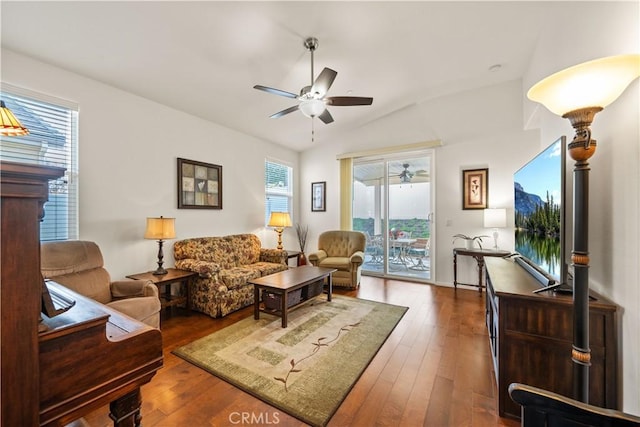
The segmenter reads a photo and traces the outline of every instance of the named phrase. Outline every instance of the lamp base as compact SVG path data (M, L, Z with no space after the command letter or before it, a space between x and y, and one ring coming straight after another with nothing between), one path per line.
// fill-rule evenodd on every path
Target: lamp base
M164 275L168 273L169 272L165 269L161 267L157 267L159 268L152 272L153 275Z
M162 275L167 274L167 270L163 268L163 240L161 239L157 241L159 245L158 258L158 262L157 260L158 268L151 274L156 275Z

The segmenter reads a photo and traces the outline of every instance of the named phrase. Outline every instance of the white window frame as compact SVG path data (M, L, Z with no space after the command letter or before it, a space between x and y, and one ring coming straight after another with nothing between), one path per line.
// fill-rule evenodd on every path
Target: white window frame
M0 143L0 158L4 161L8 161L62 167L66 169L64 176L49 183L49 200L44 206L45 216L40 225L40 241L68 240L77 239L79 235L78 196L78 107L76 103L18 87L2 82L0 95L6 103L11 97L13 104L17 103L21 108L12 109L13 113L28 130L32 124L29 136L2 136Z
M274 199L286 199L286 210L293 219L293 198L294 194L293 187L293 167L286 162L268 158L265 161L265 213L264 224L267 226L272 211L277 212L283 211L281 204L276 201L274 206ZM286 178L287 183L283 183L277 186L269 185L268 181L269 163L281 167L286 168L287 177Z

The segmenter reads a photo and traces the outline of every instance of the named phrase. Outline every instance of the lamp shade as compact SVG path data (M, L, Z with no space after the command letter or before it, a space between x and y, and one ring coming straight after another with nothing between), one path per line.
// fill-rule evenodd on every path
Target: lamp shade
M551 75L537 83L529 89L527 96L530 100L541 103L552 112L561 116L569 112L588 107L599 107L604 108L617 99L631 82L640 75L640 54L632 54L607 57L576 65Z
M145 239L160 240L167 239L171 239L176 237L175 226L175 218L166 218L162 217L156 218L147 218L146 228L144 236Z
M308 100L305 100L300 103L299 108L304 115L310 118L316 117L321 114L326 109L325 104L322 100L318 99L312 99Z
M0 101L0 134L6 136L23 136L29 134L29 132L20 122L15 116L11 110L6 106L4 101Z
M506 209L502 208L496 208L492 209L484 209L484 228L501 228L506 227Z
M290 216L288 212L271 212L270 220L269 221L268 226L278 228L290 227L292 224Z

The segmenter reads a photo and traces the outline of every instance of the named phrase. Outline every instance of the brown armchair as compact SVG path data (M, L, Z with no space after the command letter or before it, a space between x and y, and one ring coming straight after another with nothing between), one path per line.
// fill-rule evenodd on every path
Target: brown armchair
M336 230L323 232L319 237L318 244L318 251L309 255L308 258L312 265L320 267L334 268L338 270L332 274L333 285L355 289L359 286L361 277L361 272L366 244L366 237L364 233L356 231L350 231Z
M111 282L109 274L104 268L103 258L99 248L94 242L84 241L62 241L58 242L42 242L41 247L41 271L44 278L53 280L83 295L93 299L152 327L159 328L161 307L157 288L151 281L135 280L123 280Z

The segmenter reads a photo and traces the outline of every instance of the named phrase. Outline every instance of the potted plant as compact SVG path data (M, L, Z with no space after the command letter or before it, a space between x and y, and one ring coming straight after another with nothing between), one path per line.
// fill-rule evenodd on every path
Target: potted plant
M455 243L457 239L461 239L465 240L467 250L468 249L473 249L476 242L480 249L482 249L482 238L486 237L490 237L486 235L474 236L469 236L462 234L457 234L453 236L453 240L452 243Z
M298 266L307 265L306 258L304 251L305 251L306 243L308 232L308 226L303 226L297 223L295 227L301 253L298 258Z

